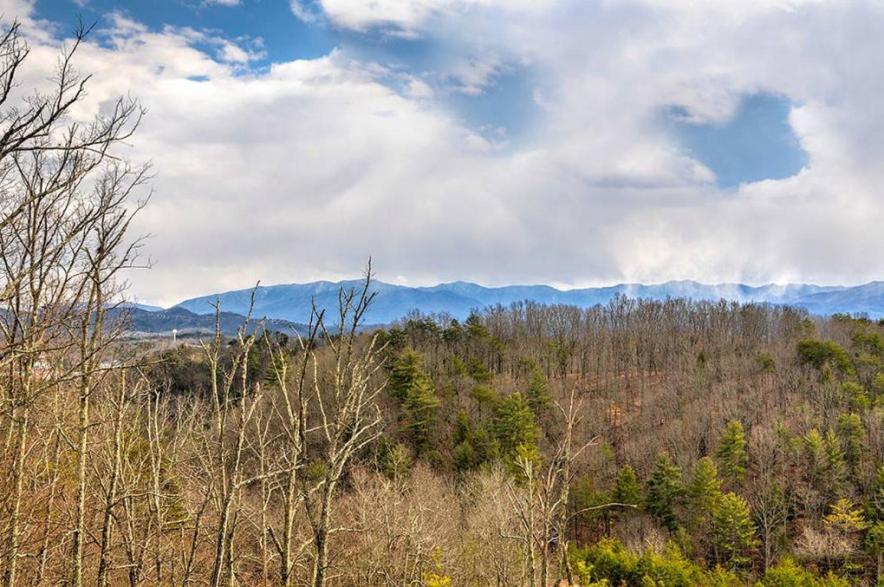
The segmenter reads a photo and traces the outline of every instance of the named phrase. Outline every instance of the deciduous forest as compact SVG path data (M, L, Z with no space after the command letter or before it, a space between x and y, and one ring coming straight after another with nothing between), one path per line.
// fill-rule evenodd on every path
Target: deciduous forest
M527 303L478 310L465 321L416 314L380 329L363 324L373 299L370 265L362 287L340 292L337 311L316 310L300 337L274 333L251 317L235 337L217 333L186 342L127 340L125 314L119 312L127 271L139 265L140 241L128 232L150 172L120 157L144 113L137 102L122 97L87 124L72 117L90 79L73 69L76 42L61 55L52 89L21 98L15 79L29 52L14 25L0 41L0 457L0 581L4 585L286 585L396 586L703 585L824 586L878 584L884 570L884 324L858 316L817 317L790 307L686 300L642 301L624 298L588 309Z

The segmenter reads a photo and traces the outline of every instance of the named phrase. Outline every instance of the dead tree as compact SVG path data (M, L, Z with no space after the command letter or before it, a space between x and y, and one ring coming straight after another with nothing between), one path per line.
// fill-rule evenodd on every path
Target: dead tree
M214 502L218 518L212 539L214 551L210 584L217 587L224 581L233 586L234 578L234 546L238 514L238 494L244 483L242 460L249 424L261 397L261 387L250 385L248 369L249 357L255 342L255 335L248 331L251 321L251 307L237 333L232 351L225 355L226 342L221 329L221 309L219 301L215 306L215 333L211 342L201 344L211 371L212 425L204 456L207 476L205 497Z
M340 290L338 298L337 324L328 327L322 312L314 310L324 344L322 348L311 351L314 412L311 416L315 424L308 427L308 452L314 455L316 468L301 475L302 502L313 534L313 562L312 587L324 587L328 578L329 562L329 539L337 530L334 525L334 498L340 482L354 456L379 436L382 417L376 401L387 383L376 375L382 366L381 355L384 346L379 345L377 334L360 335L360 327L375 296L371 291L372 274L370 262L360 289ZM309 475L321 469L318 480ZM318 356L321 349L325 356ZM315 432L309 432L315 425Z
M84 488L88 418L88 397L106 340L101 316L114 293L114 275L132 262L134 249L119 248L131 214L121 203L140 183L141 172L116 173L119 185L98 180L94 191L87 186L99 175L114 176L107 164L117 159L113 149L133 133L143 113L135 101L120 98L108 112L83 125L66 121L74 105L83 99L87 77L76 75L71 62L88 30L80 28L62 55L49 91L37 93L17 103L11 102L17 76L30 51L21 37L18 24L13 24L0 39L0 211L0 306L6 308L0 320L0 365L4 374L0 395L9 491L4 506L7 522L4 533L2 581L7 585L15 584L21 552L21 502L33 408L47 393L58 393L69 383L79 390L81 424L73 439L62 436L68 446L78 451L78 487ZM71 583L82 585L82 516L77 512L72 530ZM80 490L77 499L78 510L82 512L86 491ZM123 179L134 180L127 191Z
M273 412L281 428L282 444L280 453L281 479L279 490L282 496L283 514L281 536L271 527L261 531L269 533L279 557L279 578L282 585L289 587L294 583L294 564L308 544L296 545L295 520L301 508L303 494L299 485L303 467L302 458L307 442L308 419L307 412L311 385L309 379L313 356L316 349L324 314L320 311L312 315L305 337L298 336L297 352L293 355L283 346L276 343L269 337L265 337L276 392L271 395Z

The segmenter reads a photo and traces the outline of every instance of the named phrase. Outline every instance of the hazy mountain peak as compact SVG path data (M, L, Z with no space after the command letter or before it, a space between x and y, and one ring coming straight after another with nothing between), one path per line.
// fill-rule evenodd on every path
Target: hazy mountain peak
M562 290L546 285L513 285L489 287L467 281L456 281L429 286L404 286L374 280L371 288L379 294L366 319L372 323L389 323L415 310L427 313L446 313L463 320L473 310L493 305L529 301L546 304L563 304L585 307L606 303L617 294L646 299L661 299L681 297L715 301L722 299L746 302L788 304L804 308L816 314L847 313L866 313L872 317L884 317L884 282L879 281L851 287L802 284L769 284L754 286L738 283L705 284L691 280L674 280L658 284L627 283L608 286ZM256 294L254 316L304 322L309 319L312 299L322 309L336 305L338 289L362 286L362 279L337 281L327 281L261 286ZM247 312L251 297L251 288L217 294L212 294L183 301L178 305L198 314L212 313L215 299L221 300L222 310L243 314Z

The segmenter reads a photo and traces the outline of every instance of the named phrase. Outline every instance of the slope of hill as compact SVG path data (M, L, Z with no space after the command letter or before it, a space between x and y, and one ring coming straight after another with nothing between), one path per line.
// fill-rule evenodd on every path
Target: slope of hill
M847 313L867 313L872 317L881 318L884 314L884 281L878 281L851 288L840 290L819 292L804 296L794 302L798 306L806 308L810 312L816 314Z
M392 322L413 310L429 313L445 312L459 319L465 318L472 310L498 304L507 305L519 301L529 300L545 304L567 304L583 307L606 303L616 295L657 300L680 297L702 300L728 300L796 305L820 316L837 312L865 313L874 318L884 317L884 282L875 282L853 287L798 284L751 286L740 284L721 284L711 285L690 281L675 281L659 284L621 284L605 287L563 290L544 285L487 287L467 282L451 282L428 287L407 287L377 281L372 285L378 296L367 317L367 322L380 324ZM336 306L338 288L358 287L360 281L324 282L262 286L255 291L254 316L264 316L301 323L309 321L312 299L320 309ZM192 298L177 305L196 314L209 314L213 312L212 302L219 299L224 310L240 314L248 312L252 290L246 289Z
M175 307L164 310L145 310L134 306L112 310L112 318L124 320L127 331L134 335L170 335L174 329L180 335L213 333L215 328L215 316L211 314L197 314L182 307ZM303 333L305 326L284 320L268 318L263 324L267 330L286 334ZM225 311L220 314L220 325L222 333L229 336L235 334L246 318L242 315ZM247 330L252 331L260 327L259 321L254 319L248 323Z

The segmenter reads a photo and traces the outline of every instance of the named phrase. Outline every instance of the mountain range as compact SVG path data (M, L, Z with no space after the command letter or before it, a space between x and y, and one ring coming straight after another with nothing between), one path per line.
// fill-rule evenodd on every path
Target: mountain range
M716 301L721 299L745 302L785 304L804 308L813 314L822 315L837 313L863 313L874 319L884 318L884 280L856 286L824 286L800 284L750 286L743 284L707 284L691 281L672 281L660 284L620 284L611 286L563 290L544 285L519 285L491 287L460 281L424 287L412 287L376 281L371 285L378 295L365 319L368 324L388 324L415 310L425 313L445 313L462 320L473 310L500 304L504 305L527 300L545 304L564 304L585 307L606 303L617 295L646 299L685 298ZM322 281L300 284L261 286L256 289L253 315L301 324L309 321L312 299L319 308L335 308L339 288L360 287L361 281L355 280L336 282ZM224 311L242 315L248 312L253 289L243 289L185 300L166 312L184 309L196 315L213 314L213 302L219 300ZM150 313L145 306L142 311Z
M211 335L215 331L216 323L214 312L198 314L179 306L166 309L138 304L127 304L124 306L111 310L111 319L119 318L125 321L126 331L140 336L147 335L171 336L173 329L179 337ZM283 333L288 335L306 333L306 325L296 324L286 320L268 318L262 321L251 319L246 326L246 331L251 332L265 328L270 331ZM222 333L227 336L233 336L243 324L245 316L224 310L220 315L219 325Z

